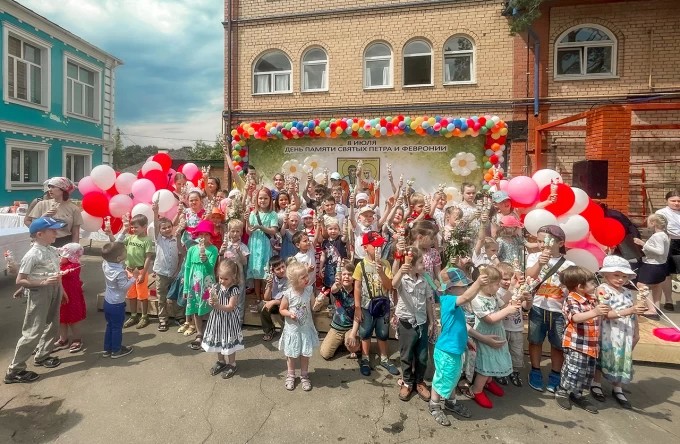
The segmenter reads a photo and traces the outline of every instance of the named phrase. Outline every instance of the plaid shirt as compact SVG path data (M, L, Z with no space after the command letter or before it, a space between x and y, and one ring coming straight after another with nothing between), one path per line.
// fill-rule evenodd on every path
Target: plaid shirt
M597 359L599 352L600 330L600 316L592 318L586 321L577 323L572 321L573 314L588 312L596 307L596 301L589 296L584 297L575 292L571 292L565 299L563 306L563 313L567 324L563 338L563 348L568 348L593 357Z

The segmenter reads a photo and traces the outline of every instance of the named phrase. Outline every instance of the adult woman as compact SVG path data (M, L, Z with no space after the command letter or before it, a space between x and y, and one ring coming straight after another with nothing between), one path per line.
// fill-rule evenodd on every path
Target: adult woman
M665 310L674 311L674 306L672 298L672 274L680 274L680 189L675 189L667 193L665 197L667 202L667 206L657 211L656 213L664 216L668 222L667 227L667 231L671 241L670 248L667 260L667 265L669 274L662 285L662 289L666 302L663 307Z
M217 177L211 176L206 180L205 191L205 198L208 200L213 200L216 198L218 190L221 190L221 180Z
M55 177L46 181L44 184L48 189L49 198L38 202L26 217L24 222L28 227L34 219L41 217L50 217L66 222L66 226L61 229L57 230L57 238L53 245L59 247L71 242L80 242L80 226L83 222L80 208L69 200L71 192L75 191L75 186L68 178L62 177Z

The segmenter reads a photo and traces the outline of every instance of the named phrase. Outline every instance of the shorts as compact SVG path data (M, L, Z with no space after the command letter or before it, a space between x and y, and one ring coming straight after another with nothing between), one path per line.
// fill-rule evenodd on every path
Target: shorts
M537 345L543 344L546 334L552 347L562 351L562 341L565 328L565 324L563 314L559 312L553 312L534 306L533 306L529 315L529 324L528 341L530 344Z
M516 371L524 367L524 332L520 331L506 331L506 337L510 354L511 355L512 363L513 370Z
M432 387L439 395L445 399L449 399L460 379L463 365L463 355L450 353L439 349L435 347L433 354L433 359L435 367L434 376L432 382Z
M370 340L374 330L377 339L381 341L386 341L389 337L389 314L374 319L366 308L362 308L363 319L359 328L359 337L363 340Z
M127 294L127 298L130 299L144 300L148 300L149 296L149 292L148 283L149 274L147 272L144 277L144 280L140 283L135 282L129 289Z
M594 378L596 367L597 359L593 357L572 349L564 349L565 358L561 373L561 379L560 386L568 392L573 394L579 397L585 391L590 389Z
M669 274L669 268L668 264L647 264L643 262L638 270L637 282L649 285L659 284L665 281L666 278Z

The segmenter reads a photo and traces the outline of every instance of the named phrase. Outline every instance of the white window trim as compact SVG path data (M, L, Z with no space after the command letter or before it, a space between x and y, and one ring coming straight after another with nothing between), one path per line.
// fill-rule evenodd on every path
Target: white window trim
M597 24L583 23L569 28L559 35L553 46L553 66L554 80L559 81L585 80L602 79L615 79L619 78L617 74L617 63L618 41L612 32L606 28ZM587 55L587 50L582 52L581 67L583 74L574 74L562 75L558 74L558 54L560 49L572 48L605 47L608 46L612 48L612 57L611 61L612 73L601 73L589 74L585 73L586 67L585 59ZM609 36L611 40L608 42L599 41L589 42L581 42L559 43L564 37L567 34L573 30L588 27L597 29L603 32Z
M364 52L363 63L364 90L369 90L390 89L394 87L394 52L390 45L382 41L375 41L368 44ZM367 75L367 61L380 61L382 60L389 60L389 81L388 85L370 86L367 85L368 76ZM390 51L390 56L383 56L367 57L366 53L374 44L381 44L387 47Z
M65 52L63 58L63 115L82 120L95 123L100 124L102 120L102 96L103 74L103 69L95 64L86 61L70 53ZM87 116L74 113L68 111L68 103L67 99L68 89L67 84L68 80L67 71L68 68L67 63L68 61L94 72L96 77L95 82L94 104L95 118L90 118Z
M476 76L476 60L477 62L476 51L477 47L474 40L469 36L465 34L456 34L449 37L444 44L444 48L447 42L452 39L461 37L466 39L472 43L472 50L459 50L447 52L446 50L443 50L442 61L442 73L443 85L447 86L454 85L473 85L477 83ZM451 81L447 82L444 80L446 77L446 55L457 56L465 56L470 55L472 58L470 73L470 80L466 81Z
M48 112L51 110L51 73L52 69L51 62L51 44L21 29L14 26L6 21L2 21L3 31L3 82L2 86L3 92L3 100L7 103L11 103ZM8 46L10 33L17 36L17 37L43 49L46 58L43 75L43 92L44 96L43 103L39 105L26 100L16 99L9 96L7 85L9 77L7 58L9 54Z
M430 43L425 40L421 39L413 39L405 44L402 59L402 66L404 67L402 75L402 84L404 88L408 88L429 87L434 86L434 54L432 46ZM431 61L430 74L430 83L406 85L405 82L405 76L406 72L405 67L405 59L408 57L417 57L420 56L430 56ZM421 42L426 44L430 49L429 53L406 54L405 47L414 42Z
M252 72L252 95L267 95L288 94L292 93L293 77L293 65L289 57L285 52L278 50L274 50L263 54L258 57L253 65ZM274 52L281 52L287 59L291 68L290 70L261 72L255 72L255 68L260 60L267 55ZM272 91L268 92L255 92L256 80L256 75L269 75L271 79ZM287 74L289 77L289 89L284 91L275 91L275 75Z
M15 139L5 139L6 161L6 166L5 170L6 182L5 186L7 191L32 189L43 189L43 184L48 178L48 163L49 144ZM24 150L43 151L42 174L38 178L38 182L25 183L21 182L11 182L11 157L12 149Z
M301 76L300 80L301 84L301 92L305 93L322 92L329 92L329 58L327 53L324 48L318 47L307 48L302 57ZM326 87L318 89L304 89L304 82L305 66L320 65L325 63L326 67L324 74L324 79ZM322 50L326 57L325 61L313 61L305 62L304 57L310 50Z
M62 173L63 177L71 178L66 170L66 161L67 155L75 155L87 157L86 164L85 176L88 176L92 169L93 155L93 151L87 149L71 147L63 146L62 149ZM78 183L74 181L74 183Z

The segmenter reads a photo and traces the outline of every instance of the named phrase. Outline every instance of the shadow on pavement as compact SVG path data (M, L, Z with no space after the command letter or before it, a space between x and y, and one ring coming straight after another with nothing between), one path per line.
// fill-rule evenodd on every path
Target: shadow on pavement
M70 410L60 410L64 400L50 397L42 397L35 395L30 395L28 399L30 403L16 408L6 407L0 410L0 440L4 442L31 443L40 443L53 442L63 433L77 425L84 418L80 413Z

